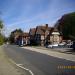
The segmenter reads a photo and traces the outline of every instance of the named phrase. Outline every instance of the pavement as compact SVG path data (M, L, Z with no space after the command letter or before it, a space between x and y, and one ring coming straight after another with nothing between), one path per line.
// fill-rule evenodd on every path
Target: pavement
M60 49L49 49L42 47L31 47L27 46L29 47L21 47L25 49L26 49L37 52L45 54L51 56L59 58L68 60L73 61L75 62L75 52L72 52L70 48L70 50L68 49L62 49L64 48Z
M0 48L0 75L22 75L17 67L14 67L16 66L12 64L9 60L9 59L4 52L3 48L2 47L1 45Z
M34 48L38 49L49 50L47 51L51 50L49 51L54 51L62 53L70 54L75 55L75 50L74 50L71 48L48 48L40 46L31 46Z

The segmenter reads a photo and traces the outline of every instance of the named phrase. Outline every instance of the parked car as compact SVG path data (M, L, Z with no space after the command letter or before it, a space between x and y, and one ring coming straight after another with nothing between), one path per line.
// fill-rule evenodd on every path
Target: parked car
M64 48L65 47L65 43L61 43L57 46L59 46L59 48Z
M72 47L75 51L75 42L74 40Z
M72 41L67 43L66 43L65 47L68 48L72 48L73 42Z
M58 46L58 44L51 44L46 47L48 48L57 48Z
M67 44L67 47L70 48L71 48L73 44Z

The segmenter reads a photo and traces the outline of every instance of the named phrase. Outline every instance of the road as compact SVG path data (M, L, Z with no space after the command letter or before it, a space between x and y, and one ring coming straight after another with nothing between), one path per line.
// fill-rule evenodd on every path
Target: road
M75 64L75 62L70 61L63 59L58 58L50 56L36 52L35 52L25 49L19 47L14 45L5 45L4 48L5 53L9 56L8 57L12 59L16 64L20 64L24 67L31 70L34 74L35 75L75 75L75 70L74 68L70 69L72 68L61 69L58 69L58 66L74 66Z

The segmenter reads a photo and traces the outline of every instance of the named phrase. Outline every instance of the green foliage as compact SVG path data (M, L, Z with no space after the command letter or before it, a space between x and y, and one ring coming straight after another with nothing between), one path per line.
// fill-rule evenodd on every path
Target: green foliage
M4 28L3 27L3 23L0 19L0 29Z
M14 43L14 37L17 35L19 35L23 33L24 32L20 29L14 29L16 30L12 31L9 37L9 41L10 43Z
M15 29L15 30L10 33L22 33L24 32L20 29Z
M4 25L3 24L2 20L0 20L0 44L1 46L4 42L4 38L2 34L1 35L1 30L2 30Z
M4 38L1 34L0 36L0 44L1 46L4 42Z
M14 34L11 33L10 38L9 36L9 41L10 43L14 43Z
M75 37L75 12L67 14L66 14L63 16L62 17L58 22L58 26L57 24L58 29L62 32L65 39L74 39Z

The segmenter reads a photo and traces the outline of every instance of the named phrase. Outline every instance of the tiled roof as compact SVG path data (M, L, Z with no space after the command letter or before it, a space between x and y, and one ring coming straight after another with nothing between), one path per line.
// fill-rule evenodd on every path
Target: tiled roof
M29 35L29 33L25 33L27 32L23 33L23 36L28 37Z
M36 29L36 34L39 34L44 35L47 28L49 31L48 24L47 24L43 26L37 26Z
M48 24L44 24L46 25L42 25L35 27L37 28L44 29L48 28Z
M53 27L48 27L48 24L43 25L45 26L38 26L35 28L30 29L29 34L30 35L41 34L39 35L49 34L49 35L53 32L58 32L58 29L57 29ZM48 33L48 31L49 31L49 32ZM45 32L46 32L46 33L45 34Z
M39 34L44 35L44 34L43 30L38 28L36 31L36 34Z
M53 31L55 32L59 32L57 28L54 28Z
M36 29L37 28L32 28L31 30L30 28L29 34L31 35L35 35Z
M19 37L29 37L29 33L25 32L25 33L20 34Z

